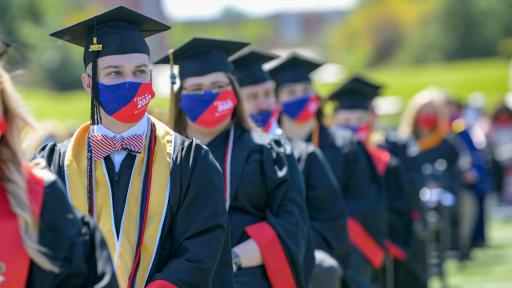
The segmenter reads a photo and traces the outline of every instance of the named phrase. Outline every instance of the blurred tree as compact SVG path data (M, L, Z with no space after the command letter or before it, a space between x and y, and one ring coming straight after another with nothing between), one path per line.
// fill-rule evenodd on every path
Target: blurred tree
M409 37L415 33L426 18L431 15L439 0L367 0L361 2L358 8L344 21L330 32L327 40L329 49L328 54L329 58L343 63L354 68L381 64L386 63L394 59Z
M96 6L89 1L83 0L72 1L58 0L42 0L38 1L24 0L0 0L0 11L9 11L2 15L0 27L0 36L13 44L13 49L6 61L9 66L25 68L29 73L30 84L36 84L59 90L75 89L81 86L80 77L83 70L83 65L81 59L81 50L67 45L48 36L50 32L88 17L97 12ZM78 15L72 11L79 11Z
M365 66L370 66L393 63L405 63L493 56L499 53L506 54L506 39L512 37L512 22L509 15L512 10L512 0L366 0L361 2L358 8L342 23L331 31L327 40L329 58L342 62L355 69Z

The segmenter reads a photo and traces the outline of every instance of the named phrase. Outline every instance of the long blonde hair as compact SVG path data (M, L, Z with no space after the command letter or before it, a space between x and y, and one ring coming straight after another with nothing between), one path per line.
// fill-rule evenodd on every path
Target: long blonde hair
M21 132L24 127L35 127L35 122L26 111L8 73L4 69L0 67L0 99L3 110L3 114L8 124L8 128L0 141L0 179L5 188L10 206L17 218L19 223L20 231L24 246L31 259L42 268L49 271L57 272L58 268L53 264L49 260L44 254L45 250L38 244L39 224L37 219L32 214L27 192L26 175L24 164L23 152L21 148Z
M447 105L448 93L442 89L431 87L419 92L411 99L406 108L401 119L401 122L398 131L401 136L406 137L412 136L415 131L415 120L420 110L427 105L431 105L435 108L437 115L437 124L436 131L442 134L446 134L448 132L449 124L449 114Z

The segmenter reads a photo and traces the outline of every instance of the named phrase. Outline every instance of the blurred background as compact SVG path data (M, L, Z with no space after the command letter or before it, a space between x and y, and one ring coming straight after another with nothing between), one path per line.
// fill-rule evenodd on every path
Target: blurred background
M177 47L195 35L231 39L253 42L253 47L271 50L283 56L295 49L329 63L312 75L319 95L325 97L350 75L362 74L384 85L383 95L379 100L377 109L386 128L395 127L405 104L415 93L428 86L437 86L450 92L457 101L479 105L490 118L501 113L512 123L512 96L506 96L511 87L512 25L510 18L512 0L239 0L73 0L0 0L0 11L4 12L0 21L0 37L14 45L3 65L10 71L30 110L50 131L68 134L78 125L88 119L90 100L81 87L80 75L83 71L82 50L49 37L49 33L94 15L104 10L121 4L170 24L173 29L164 35L150 38L153 61L161 57L168 49ZM512 225L507 221L512 215L509 209L494 210L497 220L492 222L490 248L473 254L477 261L462 265L449 262L450 287L512 287ZM159 96L151 105L153 110L168 111L168 68L158 67L154 73L155 86ZM507 142L512 144L512 130L506 130Z
M160 57L170 48L175 48L195 35L252 41L253 46L285 54L294 48L331 63L318 71L314 78L321 96L328 94L341 80L354 73L362 73L385 85L384 93L406 100L425 86L438 86L449 90L458 99L466 99L469 94L476 91L484 93L486 111L491 111L498 106L508 89L509 61L512 54L512 24L509 14L512 9L512 0L324 0L320 1L304 0L287 1L283 0L189 0L185 1L169 0L77 0L73 1L57 0L1 0L0 11L10 11L2 16L0 28L0 36L15 45L5 63L10 71L16 71L16 81L22 85L28 102L39 119L77 120L81 122L87 119L87 108L77 104L87 101L81 91L80 75L83 70L81 49L63 43L48 36L50 32L91 16L107 8L122 4L169 23L174 29L157 39L151 39L153 59ZM65 110L58 108L68 102L78 109Z

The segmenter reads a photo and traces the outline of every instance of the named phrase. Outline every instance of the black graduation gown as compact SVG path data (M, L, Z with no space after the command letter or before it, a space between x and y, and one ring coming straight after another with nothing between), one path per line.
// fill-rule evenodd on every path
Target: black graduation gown
M344 197L349 216L357 220L371 235L377 242L382 249L386 237L385 224L385 219L382 214L383 194L375 188L375 179L376 175L371 166L371 161L367 155L363 146L351 132L345 130L335 129L330 129L320 124L318 138L318 147L324 154L330 165ZM360 266L362 265L369 266L370 265L358 250L353 247L351 258L351 268L354 272L349 275L346 275L345 280L351 287L369 287L372 275L371 268ZM311 135L309 139L313 139Z
M415 159L418 166L417 169L423 176L424 184L428 181L434 182L441 187L457 195L462 185L462 173L459 164L459 151L451 138L444 138L437 146L427 150L421 151L416 155Z
M304 201L304 189L302 181L290 181L290 179L300 179L301 175L297 165L290 165L285 153L276 149L276 145L268 145L256 143L251 132L235 124L232 155L230 166L230 179L231 193L229 211L229 220L232 248L249 239L247 227L265 221L275 230L286 257L287 263L291 269L296 286L301 287L306 287L305 278L308 273L304 268L308 232L307 219L307 212ZM234 276L236 287L270 287L271 278L263 266L238 270ZM224 167L226 149L229 138L229 129L220 134L207 144L216 160ZM285 168L288 172L283 175L278 175L277 170L283 171ZM261 250L265 263L265 253Z
M398 160L400 164L397 168L400 169L403 180L406 185L405 197L406 205L410 212L409 219L414 220L418 220L421 209L421 204L419 196L419 192L423 184L423 176L418 168L420 165L416 157L419 152L415 140L410 138L406 139L403 138L394 133L387 133L385 140L380 146L390 152Z
M303 174L306 192L306 203L308 211L310 225L315 249L323 250L338 260L344 269L348 271L348 262L350 255L350 245L347 234L347 213L344 198L338 184L330 167L322 152L310 143L296 140L290 140L293 150L294 155L298 162Z
M405 197L404 197L409 214L407 218L410 222L409 228L405 230L409 235L402 235L406 241L407 260L395 264L395 281L396 287L427 287L427 259L424 226L421 218L422 208L419 196L419 192L424 183L423 176L418 168L420 166L416 157L419 151L414 139L410 138L403 138L394 133L388 133L382 146L400 161L399 169L406 185L405 186ZM400 232L393 229L389 231L392 238L395 232Z
M227 234L227 217L223 197L222 173L218 165L207 148L176 133L172 158L173 166L170 173L170 186L169 209L167 209L156 255L147 280L146 285L155 280L162 280L173 284L179 287L211 287L214 272L220 284L213 287L232 287L232 265L216 265L221 261L225 263L231 263L231 253L224 241L229 241ZM114 216L117 227L123 210L124 200L128 191L129 176L133 168L133 157L127 154L121 166L117 178L111 159L105 158L107 170L113 191ZM58 144L51 143L41 147L35 157L43 157L51 168L65 184L64 158L69 144L69 140Z
M74 211L66 198L62 184L56 178L45 182L44 192L39 221L39 245L46 250L43 254L55 265L59 268L59 272L55 273L43 269L31 260L26 286L33 287L118 287L108 250L100 232L90 218L79 214Z
M386 200L388 239L401 248L405 250L408 246L410 241L412 225L411 216L411 210L406 199L406 187L403 176L402 170L400 167L400 161L395 157L391 157L388 163L388 166L383 177Z
M324 154L332 169L340 187L347 205L348 214L361 222L366 229L373 235L380 244L383 244L385 237L385 225L382 224L385 219L381 219L382 214L381 210L384 199L383 194L377 191L379 181L372 163L363 145L348 131L329 129L320 125L319 142L319 148Z

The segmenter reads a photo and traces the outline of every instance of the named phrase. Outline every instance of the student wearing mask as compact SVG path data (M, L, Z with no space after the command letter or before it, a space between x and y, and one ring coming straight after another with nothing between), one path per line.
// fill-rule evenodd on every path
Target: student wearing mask
M309 271L305 271L304 263L307 252L308 219L304 199L304 189L302 181L292 181L301 177L297 165L288 161L283 143L275 140L260 141L262 137L256 136L240 104L238 85L232 74L232 66L227 58L248 45L243 42L203 38L193 38L156 63L173 64L179 65L180 86L172 102L171 122L174 129L190 137L198 140L209 148L224 172L224 187L225 207L228 211L235 287L306 287L306 277Z
M232 272L230 266L216 265L222 257L229 259L229 250L222 250L227 240L227 217L224 204L222 174L208 149L195 141L186 139L146 113L147 107L155 95L152 88L149 56L150 50L144 38L168 30L169 26L124 7L120 6L89 19L53 33L53 37L84 47L83 56L85 71L81 79L85 90L91 97L91 122L81 126L70 139L61 143L51 143L41 147L37 155L44 158L52 169L65 184L70 201L78 210L94 217L105 237L120 287L211 287L214 273L224 275L223 287L231 287Z
M311 240L315 250L315 267L309 287L340 287L342 271L341 267L343 263L348 263L350 250L346 230L346 210L343 197L329 165L320 150L310 143L296 139L283 139L290 142L294 155L300 166L304 179L306 191L306 202L311 230ZM234 74L240 86L241 97L244 110L248 113L250 120L264 132L275 137L282 137L282 132L278 125L280 110L275 93L274 86L269 74L263 70L263 64L278 57L270 53L253 49L236 55L231 60L234 66ZM342 263L338 263L336 259L341 259ZM348 271L349 266L342 269Z

